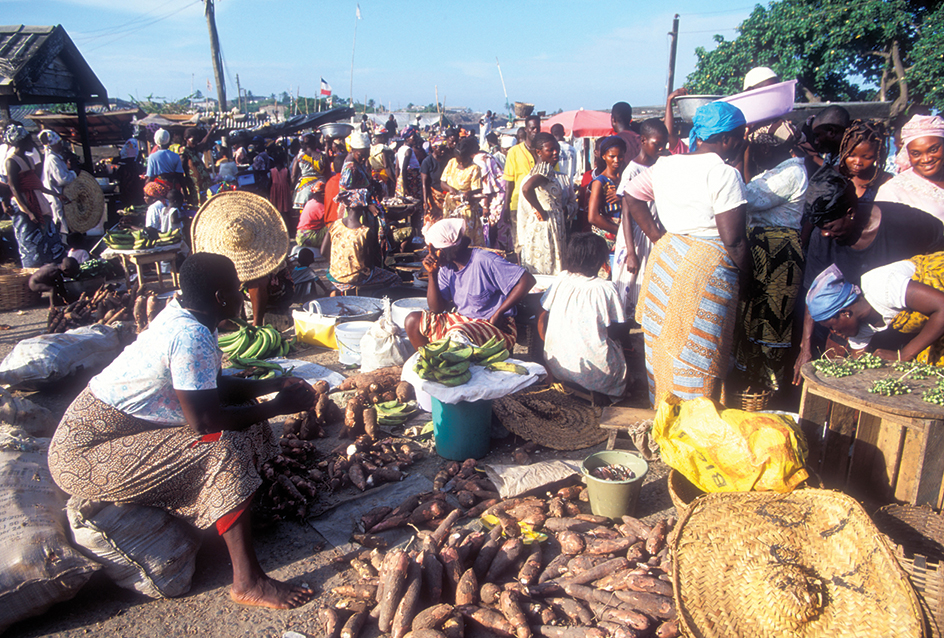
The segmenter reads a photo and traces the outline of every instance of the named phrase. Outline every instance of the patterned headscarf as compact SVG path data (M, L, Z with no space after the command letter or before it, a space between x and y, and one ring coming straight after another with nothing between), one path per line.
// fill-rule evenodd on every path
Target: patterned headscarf
M15 124L9 124L3 134L3 139L5 143L11 146L14 146L24 139L29 136L28 132L23 126Z
M844 276L836 265L834 263L815 278L806 298L807 307L811 317L815 322L825 321L833 317L842 310L855 302L861 293L860 288L845 280Z
M785 145L790 147L795 146L801 141L802 135L791 122L785 119L777 119L770 123L752 129L747 136L749 143L760 146L780 147Z
M55 132L51 130L42 130L38 136L40 141L44 146L49 147L61 141L61 137Z
M848 213L848 208L845 204L845 197L849 181L832 167L823 166L810 177L805 197L804 215L813 226L820 226L840 218Z
M944 138L944 120L939 116L933 116L915 115L901 128L902 146L905 147L912 141L921 137L930 136Z
M693 126L690 133L689 144L690 151L696 151L698 139L705 140L716 134L732 131L746 124L745 116L738 108L726 102L716 101L704 105L698 108L693 119Z
M120 159L133 159L137 157L139 153L139 142L134 138L129 138L124 144L120 150L119 155Z
M161 181L153 181L148 183L144 187L144 194L149 197L155 199L164 199L168 192L168 185Z
M403 129L400 135L402 139L406 140L411 138L418 133L418 129L411 125Z

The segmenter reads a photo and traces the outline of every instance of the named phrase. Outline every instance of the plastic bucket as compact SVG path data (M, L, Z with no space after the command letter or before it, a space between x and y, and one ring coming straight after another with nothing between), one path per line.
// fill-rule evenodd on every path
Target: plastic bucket
M619 450L610 450L595 453L586 458L581 466L588 488L591 508L594 515L617 519L625 515L634 515L641 487L648 471L648 463L636 453ZM623 465L629 467L637 477L624 481L611 481L598 479L590 475L590 470L607 465Z
M461 461L471 458L479 459L485 457L490 451L492 400L482 400L471 402L461 402L454 404L446 404L432 396L432 411L436 449L438 455L445 459Z
M399 327L405 329L405 319L411 312L429 310L428 302L426 297L406 297L391 303L391 317L394 323Z
M334 335L338 346L339 354L339 363L346 365L360 365L361 359L360 342L362 338L373 324L373 322L361 321L353 321L351 322L340 323L335 326Z

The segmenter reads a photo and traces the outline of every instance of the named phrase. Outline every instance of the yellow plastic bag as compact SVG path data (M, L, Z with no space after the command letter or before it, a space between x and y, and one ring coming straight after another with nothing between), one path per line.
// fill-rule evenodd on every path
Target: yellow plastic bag
M792 417L730 409L719 412L714 402L705 398L683 401L671 395L659 404L652 431L653 437L659 445L662 458L667 464L681 473L693 484L706 492L762 491L789 492L809 477L804 467L808 450L805 438Z

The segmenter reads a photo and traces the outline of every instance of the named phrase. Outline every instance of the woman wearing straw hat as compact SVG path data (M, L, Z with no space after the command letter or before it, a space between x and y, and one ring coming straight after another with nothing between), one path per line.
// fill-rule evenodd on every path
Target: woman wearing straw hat
M50 472L57 485L72 496L97 502L122 502L161 508L202 530L214 528L227 545L233 568L232 600L240 604L285 609L301 606L315 595L310 589L274 580L264 573L253 550L249 506L262 481L259 473L263 464L280 452L267 419L312 408L315 393L305 381L289 376L257 381L221 376L216 327L221 321L237 317L243 301L234 263L220 255L201 253L186 259L181 271L181 295L169 303L142 334L84 389L68 408L50 444L48 457ZM275 399L245 404L275 391Z
M76 173L68 168L62 156L63 146L60 136L51 130L44 130L39 133L39 138L44 147L45 154L43 168L43 184L52 194L44 194L52 211L53 222L58 225L59 233L66 234L70 232L63 214L62 192L64 187L76 179Z
M27 154L36 147L25 127L11 123L4 131L4 142L13 148L13 153L7 156L5 167L10 188L15 206L11 207L14 231L18 246L22 268L36 268L48 263L59 263L66 254L58 233L53 226L49 204L44 195L56 195L43 185L36 166Z
M248 293L252 308L254 325L263 325L266 310L278 301L284 302L292 299L291 280L284 275L290 242L284 219L266 198L244 191L229 191L217 194L201 207L192 221L191 232L194 253L209 252L224 255L234 263L239 279Z

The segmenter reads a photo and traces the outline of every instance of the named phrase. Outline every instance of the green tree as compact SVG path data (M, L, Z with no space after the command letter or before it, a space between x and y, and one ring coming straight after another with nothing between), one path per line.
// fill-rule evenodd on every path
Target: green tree
M744 74L754 66L769 66L782 77L798 79L798 98L810 101L885 100L893 100L892 113L898 113L913 99L926 100L941 88L944 73L941 24L944 6L921 0L775 0L766 6L757 5L749 17L738 28L738 36L732 41L716 35L717 46L713 51L697 48L698 65L686 84L691 93L732 94L741 90ZM925 60L917 55L923 51Z

